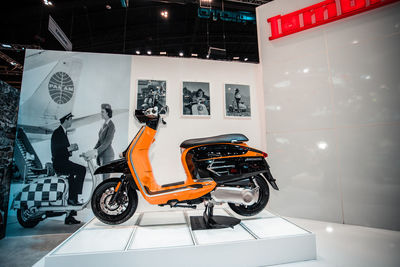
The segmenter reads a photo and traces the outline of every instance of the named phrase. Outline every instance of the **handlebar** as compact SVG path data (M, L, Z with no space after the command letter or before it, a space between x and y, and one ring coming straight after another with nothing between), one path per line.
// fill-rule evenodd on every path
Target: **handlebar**
M144 115L150 118L154 118L158 116L158 115L163 116L164 116L168 115L169 111L169 107L167 105L165 106L164 106L159 109L158 106L151 107L147 109L144 111Z

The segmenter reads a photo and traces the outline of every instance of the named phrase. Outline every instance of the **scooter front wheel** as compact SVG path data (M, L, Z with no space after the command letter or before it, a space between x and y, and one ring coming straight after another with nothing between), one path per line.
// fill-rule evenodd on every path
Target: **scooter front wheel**
M116 200L112 204L111 201L112 197L115 193L115 189L118 183L119 179L107 179L97 187L93 193L91 201L92 210L94 214L100 221L104 223L113 225L122 223L128 220L135 213L138 203L138 197L136 191L131 188L128 188L124 191L118 193L120 194Z

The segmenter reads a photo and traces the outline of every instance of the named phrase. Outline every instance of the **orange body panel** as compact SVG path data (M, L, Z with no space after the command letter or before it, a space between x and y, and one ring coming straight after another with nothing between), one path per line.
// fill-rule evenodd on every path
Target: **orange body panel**
M209 180L201 182L195 182L192 178L190 173L184 161L182 162L184 167L187 178L184 184L174 186L164 187L158 185L153 175L152 169L148 155L150 147L153 142L156 131L147 126L143 126L140 130L128 149L126 155L127 162L131 173L140 191L145 199L151 204L165 204L170 200L184 201L185 200L196 199L212 191L216 185L215 181ZM195 188L196 183L198 185L202 185L202 188Z

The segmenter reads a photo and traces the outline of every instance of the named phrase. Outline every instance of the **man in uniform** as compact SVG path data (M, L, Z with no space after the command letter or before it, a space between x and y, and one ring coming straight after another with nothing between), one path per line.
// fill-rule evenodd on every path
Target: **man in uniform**
M76 206L83 204L78 203L78 194L81 194L84 180L86 172L86 168L69 160L69 158L72 154L72 152L78 150L78 144L70 144L67 135L67 129L71 127L72 123L72 118L73 116L70 112L66 115L59 119L61 124L53 133L51 139L51 149L53 165L55 172L59 175L69 175L68 179L69 181L69 195L68 204ZM77 224L81 222L71 216L77 214L72 212L65 218L65 224Z

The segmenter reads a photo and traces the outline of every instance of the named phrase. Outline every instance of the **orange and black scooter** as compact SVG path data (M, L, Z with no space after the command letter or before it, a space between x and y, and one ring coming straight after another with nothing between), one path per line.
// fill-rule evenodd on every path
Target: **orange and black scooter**
M196 229L232 227L241 221L235 218L213 215L213 208L215 204L227 203L234 212L243 216L251 216L263 211L269 199L269 191L268 182L275 190L279 190L271 174L266 160L267 154L246 145L247 137L241 134L229 134L203 138L186 140L180 145L182 154L181 160L187 177L185 181L162 185L158 184L154 178L149 158L149 150L155 138L159 123L167 124L163 118L169 107L158 108L157 106L143 110L135 110L135 116L140 122L145 124L138 132L128 147L122 154L122 158L111 162L97 169L94 174L113 173L122 173L121 177L107 179L97 186L92 196L91 205L95 216L101 221L108 224L120 224L129 219L134 213L138 204L137 190L141 193L145 200L154 205L189 208L195 208L199 204L204 203L206 208L203 216L191 217L192 228Z

